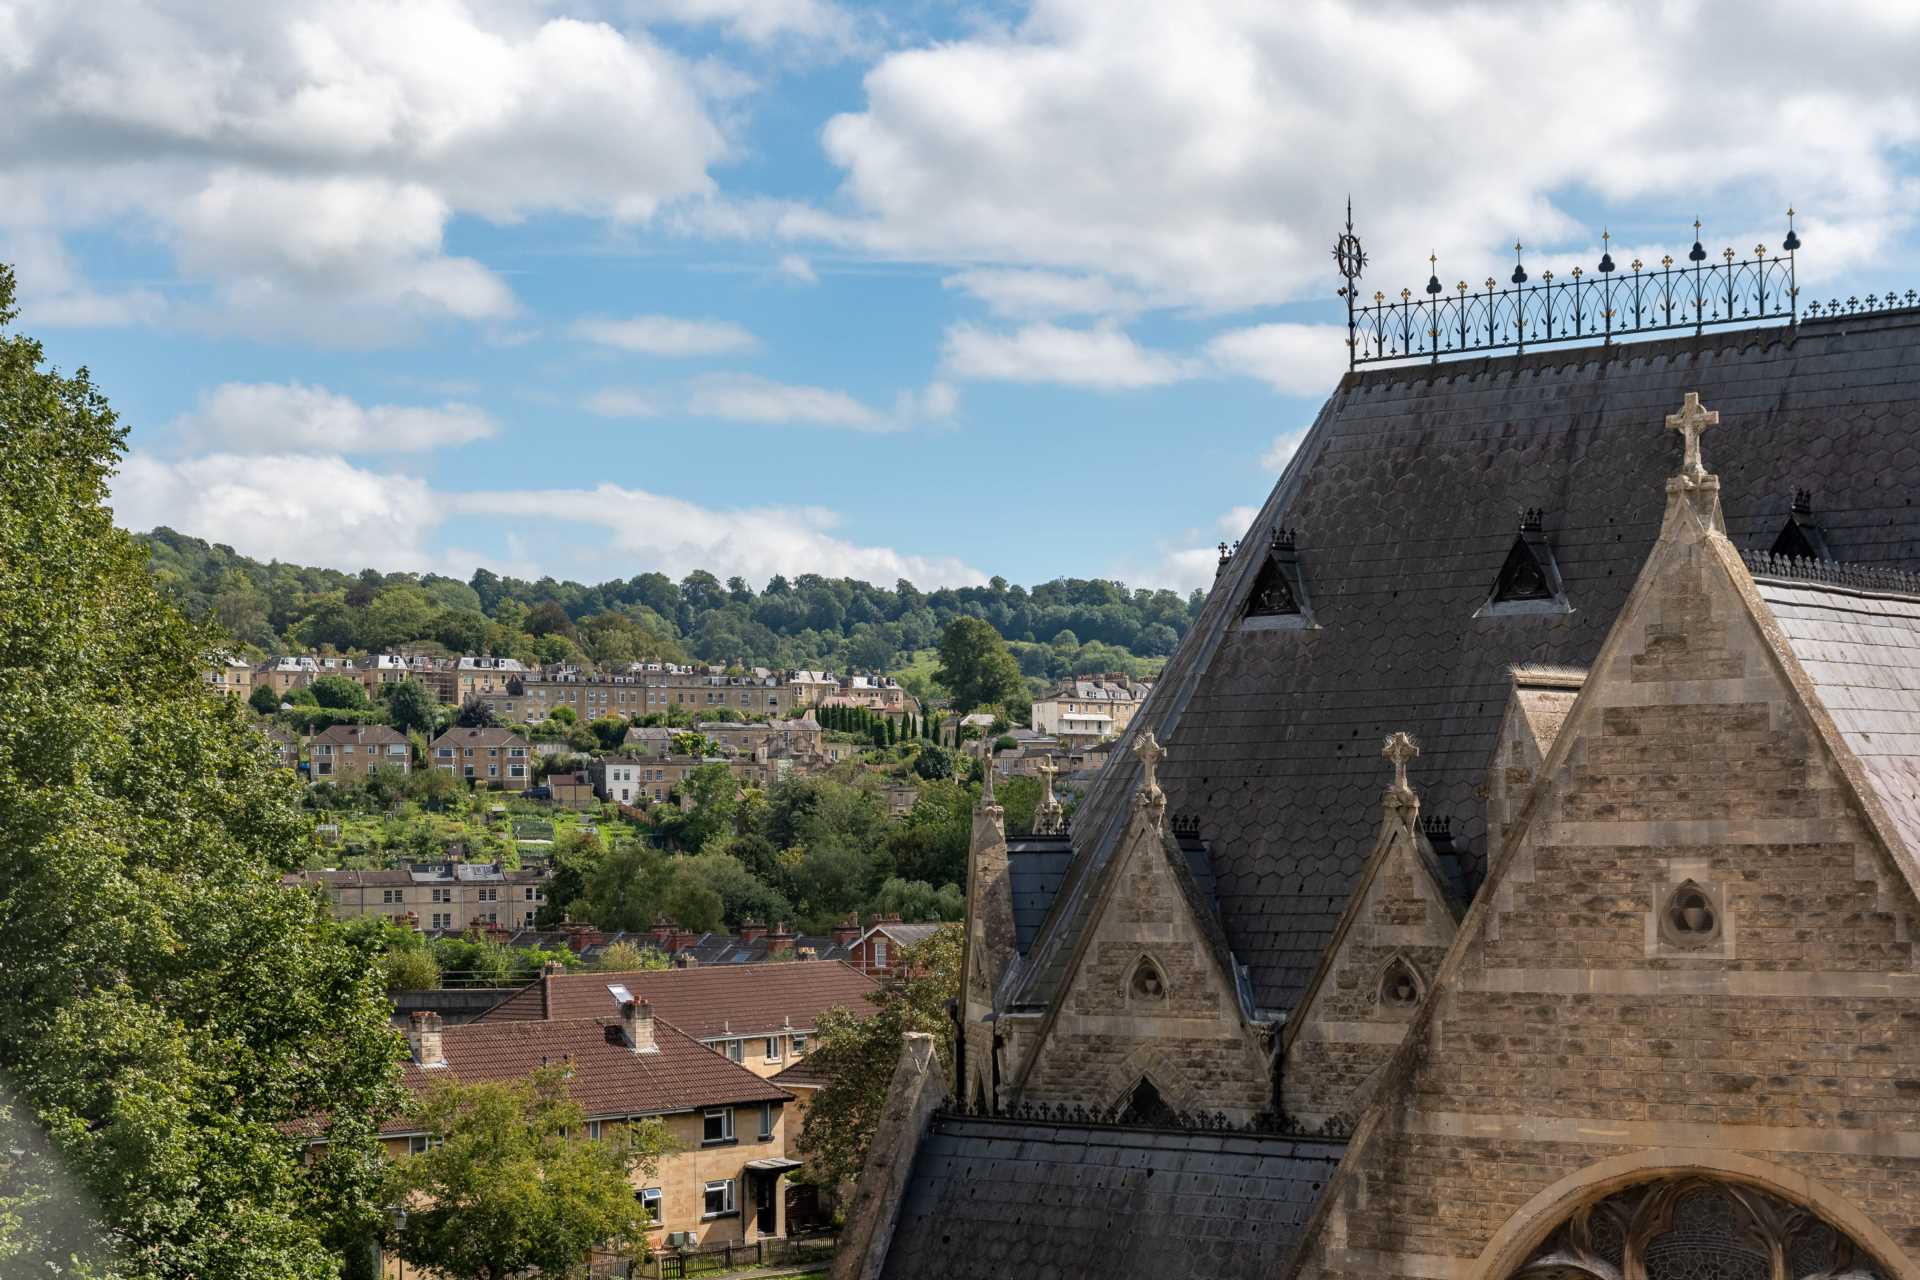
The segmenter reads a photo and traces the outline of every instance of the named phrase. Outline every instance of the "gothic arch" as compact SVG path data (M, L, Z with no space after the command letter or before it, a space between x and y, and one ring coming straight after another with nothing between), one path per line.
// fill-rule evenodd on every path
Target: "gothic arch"
M1162 1047L1151 1042L1140 1046L1105 1072L1095 1098L1098 1106L1124 1107L1133 1090L1143 1080L1151 1081L1163 1104L1175 1111L1195 1110L1196 1100L1178 1065Z
M1409 1015L1416 1010L1426 993L1427 981L1417 965L1403 953L1397 950L1377 968L1374 984L1374 998L1376 1011L1383 1014Z
M1128 969L1124 994L1126 1005L1130 1008L1156 1009L1165 1007L1170 1003L1172 992L1164 967L1149 953L1143 951Z
M1536 1195L1504 1224L1484 1249L1472 1273L1476 1280L1534 1280L1554 1273L1528 1268L1529 1262L1575 1214L1621 1191L1664 1180L1697 1179L1757 1190L1809 1212L1857 1245L1885 1280L1920 1280L1920 1270L1885 1231L1834 1189L1778 1165L1734 1153L1655 1148L1613 1157L1572 1173ZM1561 1275L1582 1278L1582 1270L1572 1268ZM1605 1270L1592 1273L1605 1278Z

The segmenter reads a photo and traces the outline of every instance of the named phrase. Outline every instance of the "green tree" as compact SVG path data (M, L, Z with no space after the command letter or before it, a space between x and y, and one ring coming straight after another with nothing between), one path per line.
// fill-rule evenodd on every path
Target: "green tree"
M386 1184L389 1200L407 1208L388 1228L387 1246L407 1263L456 1280L503 1280L530 1272L558 1276L574 1273L595 1246L620 1242L643 1257L649 1220L634 1196L630 1179L636 1171L651 1175L669 1144L660 1121L631 1121L587 1140L584 1111L568 1094L564 1069L550 1066L517 1083L438 1084L426 1094L417 1111L420 1126L437 1144L395 1162Z
M249 696L248 701L253 710L263 715L271 715L279 710L281 699L267 683L254 686Z
M479 695L475 694L467 697L462 703L455 717L456 726L464 728L484 728L493 726L496 720L491 704Z
M437 701L424 684L416 680L406 679L391 685L386 698L388 720L395 727L405 732L431 734L438 721L439 709Z
M309 687L315 699L320 706L333 709L357 710L366 709L369 705L363 686L357 681L342 675L326 675L315 678Z
M940 665L934 678L953 694L955 708L963 712L1025 697L1025 685L1018 666L1000 633L982 619L962 616L948 625L939 644Z
M609 972L630 972L668 969L668 961L664 953L654 947L644 947L631 942L621 941L606 946L596 957L594 967L599 970Z
M58 1206L115 1248L51 1257L31 1221L0 1224L9 1273L315 1280L337 1276L342 1256L361 1256L379 1217L377 1126L397 1101L397 1051L377 973L332 921L322 896L279 883L306 847L298 786L281 772L242 708L206 696L199 671L225 639L190 625L157 593L146 549L115 528L104 501L125 435L85 371L67 377L43 367L39 344L4 331L12 316L13 276L0 267L0 416L9 436L0 458L0 864L1 1047L15 1118L36 1136L0 1154L9 1196L77 1183ZM325 1145L311 1161L287 1129L316 1116Z
M826 1185L839 1185L857 1178L907 1032L932 1033L939 1048L945 1079L952 1075L951 1022L946 1010L947 1001L959 995L962 932L956 927L941 930L926 942L903 951L901 962L908 976L903 983L884 985L867 997L875 1007L863 1017L849 1009L833 1008L819 1016L809 1070L828 1080L807 1110L799 1145L807 1158L806 1179Z
M624 740L627 729L627 722L615 714L607 714L595 719L588 727L601 749L612 752L618 750Z

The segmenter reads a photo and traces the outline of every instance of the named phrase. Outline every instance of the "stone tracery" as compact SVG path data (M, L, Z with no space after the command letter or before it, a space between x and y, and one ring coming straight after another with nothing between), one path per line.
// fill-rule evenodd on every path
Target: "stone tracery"
M1681 1177L1640 1184L1575 1211L1512 1275L1509 1280L1886 1280L1887 1274L1847 1236L1811 1212L1757 1188L1698 1177Z

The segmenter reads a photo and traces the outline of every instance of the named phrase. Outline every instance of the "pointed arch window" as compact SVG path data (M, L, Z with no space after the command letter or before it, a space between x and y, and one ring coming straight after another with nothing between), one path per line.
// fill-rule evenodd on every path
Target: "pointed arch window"
M1158 1088L1150 1078L1142 1076L1123 1099L1119 1112L1119 1124L1152 1127L1172 1127L1178 1123L1177 1113L1163 1098Z
M1385 1012L1409 1012L1417 1007L1424 993L1424 984L1417 970L1405 957L1396 955L1383 967L1376 992L1376 1004Z
M1128 985L1128 1000L1135 1005L1156 1005L1164 1003L1168 996L1168 984L1163 971L1150 956L1141 955L1133 968Z

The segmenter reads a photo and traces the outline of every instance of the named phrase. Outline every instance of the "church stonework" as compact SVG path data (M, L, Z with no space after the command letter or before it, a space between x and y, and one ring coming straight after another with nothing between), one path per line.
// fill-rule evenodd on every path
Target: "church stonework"
M1134 808L1116 860L1110 867L1099 908L1060 999L1028 1047L1012 1096L1016 1102L1078 1105L1093 1109L1124 1109L1144 1079L1160 1103L1176 1112L1221 1112L1240 1124L1271 1108L1272 1090L1269 1038L1245 1022L1230 960L1197 890L1183 849L1166 828L1164 799L1149 777Z
M1750 1243L1739 1197L1789 1207L1811 1225L1780 1229L1777 1266L1696 1272L1796 1280L1803 1275L1913 1276L1920 1235L1920 988L1911 939L1917 904L1898 840L1857 764L1837 751L1834 724L1720 525L1717 479L1699 469L1692 435L1688 469L1673 480L1663 534L1514 819L1510 837L1335 1178L1292 1275L1317 1279L1695 1274L1694 1270L1623 1271L1551 1253L1578 1216L1625 1187L1695 1174L1728 1191L1694 1209ZM1836 1249L1858 1258L1854 1271L1820 1270Z
M1382 1072L1398 1048L1457 930L1456 910L1440 880L1433 850L1418 822L1419 802L1407 780L1406 763L1418 749L1403 732L1388 738L1386 754L1404 753L1396 762L1396 780L1385 792L1381 833L1346 914L1335 933L1322 970L1310 988L1301 1014L1286 1027L1281 1099L1285 1114L1310 1128L1338 1118L1351 1119L1367 1104Z

